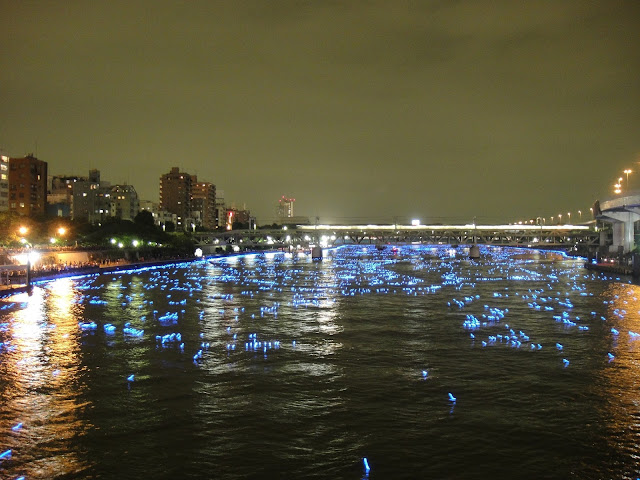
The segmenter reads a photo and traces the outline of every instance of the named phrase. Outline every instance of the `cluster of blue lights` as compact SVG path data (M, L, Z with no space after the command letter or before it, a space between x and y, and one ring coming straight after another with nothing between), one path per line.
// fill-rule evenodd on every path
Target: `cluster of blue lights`
M338 250L318 268L310 268L311 260L290 258L280 254L215 259L210 263L199 262L172 264L109 275L111 283L94 275L74 280L78 320L77 337L86 344L104 339L106 344L134 348L149 347L154 359L171 359L193 372L223 364L232 368L238 365L267 365L317 355L321 347L320 317L335 315L340 302L354 302L353 297L402 296L408 303L435 300L461 346L490 361L493 354L506 358L548 358L555 372L573 365L561 375L571 375L580 365L575 337L589 338L604 320L622 321L627 315L625 308L614 308L614 302L602 302L606 312L579 311L577 297L590 297L574 263L559 267L560 262L550 262L539 271L531 270L529 259L517 257L532 252L493 248L480 249L488 268L477 269L477 262L452 254L450 247L403 246L394 251L378 251L372 246L349 246ZM463 408L470 395L457 385L437 381L439 372L425 357L410 368L411 381L425 380L418 388L436 391L438 401L452 409L460 394L459 408ZM305 315L315 319L319 341L294 338L304 329L280 329L280 322L292 322ZM115 379L123 389L124 379L131 389L144 387L146 376L134 367L130 367ZM12 322L0 323L0 355L14 347L10 338ZM9 314L26 307L27 303L11 302L0 307ZM474 290L479 283L491 282L491 293L481 295ZM614 327L606 328L613 338L613 347L618 348L617 337L626 337ZM152 292L163 292L154 302L144 298ZM611 362L617 352L612 348L603 360ZM640 339L640 334L628 330L628 340ZM11 450L5 450L0 460L11 459ZM366 474L371 470L365 456L363 462Z

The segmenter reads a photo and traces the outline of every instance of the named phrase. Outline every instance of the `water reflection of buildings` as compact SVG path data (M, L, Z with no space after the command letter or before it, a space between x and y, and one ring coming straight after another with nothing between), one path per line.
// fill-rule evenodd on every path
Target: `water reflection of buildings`
M14 311L3 322L9 323L11 336L7 339L10 347L3 360L2 414L4 422L23 425L18 434L11 437L13 444L6 447L14 449L13 459L17 468L16 475L21 474L29 478L52 478L69 473L82 471L86 467L85 460L76 456L77 449L63 447L67 443L80 436L88 427L77 412L87 407L81 398L83 384L79 382L82 366L78 336L78 314L82 312L74 302L76 294L70 279L61 279L51 283L47 289L35 288L30 296L25 293L6 298L6 301L24 303L24 307ZM42 456L46 445L57 445L56 451L69 451L67 455Z

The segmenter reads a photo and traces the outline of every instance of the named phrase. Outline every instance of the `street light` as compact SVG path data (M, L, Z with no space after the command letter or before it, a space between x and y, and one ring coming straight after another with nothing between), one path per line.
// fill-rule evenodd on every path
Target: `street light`
M578 210L579 215L579 219L581 222L582 214L581 210Z
M628 169L626 169L622 172L626 174L626 187L628 191L628 186L629 174L632 173L632 170Z
M29 289L31 285L31 245L25 237L29 230L26 226L20 226L18 230L19 234L23 237L19 240L25 247L27 249L26 262L26 285Z
M59 241L62 242L64 236L67 232L67 229L63 226L61 226L56 229L56 232L59 238L52 237L51 236L50 241L52 245Z
M568 212L568 222L570 225L571 221L571 212Z
M562 214L558 214L559 222L560 225L561 223Z

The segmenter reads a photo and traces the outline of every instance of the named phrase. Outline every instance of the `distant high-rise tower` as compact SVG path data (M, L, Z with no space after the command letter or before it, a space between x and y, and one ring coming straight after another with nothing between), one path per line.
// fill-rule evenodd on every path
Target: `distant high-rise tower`
M209 182L198 182L195 174L192 178L191 208L192 212L198 211L202 227L209 229L216 229L216 186Z
M31 154L21 158L9 158L9 210L25 216L38 215L44 215L46 211L47 187L47 163L38 159Z
M0 154L0 212L9 210L9 157Z
M160 209L176 215L177 221L176 230L184 230L190 226L186 223L191 219L192 175L180 171L178 167L173 167L170 172L161 176L160 181Z
M293 207L295 200L294 198L288 198L283 195L279 200L277 211L277 216L280 218L289 218L294 216L294 209Z

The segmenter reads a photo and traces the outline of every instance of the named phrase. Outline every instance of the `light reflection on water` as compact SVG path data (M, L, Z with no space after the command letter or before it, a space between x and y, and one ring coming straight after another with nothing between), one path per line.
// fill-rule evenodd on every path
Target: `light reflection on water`
M9 297L8 301L24 303L24 307L16 310L11 314L10 351L3 352L2 358L1 423L3 432L7 432L2 448L13 450L13 470L30 478L54 478L62 473L81 472L88 464L76 446L77 439L89 428L89 423L82 413L91 406L78 398L84 387L81 381L82 366L79 349L77 328L80 310L75 308L73 301L75 295L72 280L62 279L51 283L48 290L37 288L29 296L25 293ZM12 430L19 423L23 424L21 429Z
M13 450L12 458L0 462L0 476L36 478L362 478L362 456L373 466L368 478L634 478L639 475L640 423L638 376L640 341L629 332L640 332L640 288L583 271L578 262L553 253L484 248L481 261L469 261L462 251L441 247L402 247L397 254L367 246L334 251L321 262L279 254L255 255L80 279L62 279L0 301L0 388L0 448ZM485 322L471 331L462 327L469 314ZM505 312L501 320L487 320L492 308ZM125 325L145 331L141 337L124 333ZM97 329L79 329L79 322L96 321ZM103 330L106 323L117 326L114 334ZM458 396L455 405L448 401L449 391ZM180 341L162 338L179 332Z

